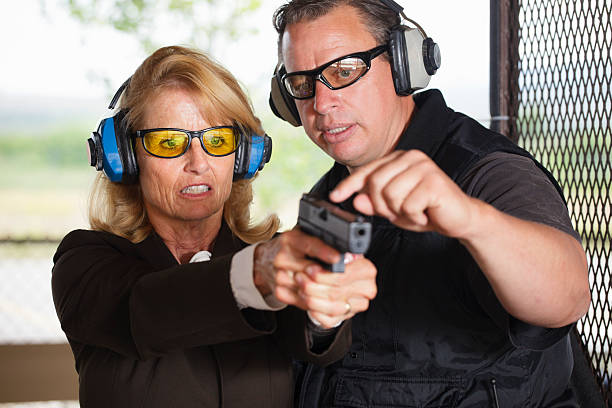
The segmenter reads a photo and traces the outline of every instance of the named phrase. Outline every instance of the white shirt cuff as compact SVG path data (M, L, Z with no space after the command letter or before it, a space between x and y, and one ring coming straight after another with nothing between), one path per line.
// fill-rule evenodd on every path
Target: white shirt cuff
M319 327L322 327L322 325L318 320L313 317L309 311L307 311L307 315L310 321L314 324ZM339 326L343 323L344 320L340 320L337 324L332 327L333 328L335 328Z
M256 287L253 278L253 264L254 252L256 245L250 245L235 254L232 259L230 274L230 282L234 296L240 309L249 307L261 310L265 310L276 311L285 308L286 304L280 302L272 293L264 298Z

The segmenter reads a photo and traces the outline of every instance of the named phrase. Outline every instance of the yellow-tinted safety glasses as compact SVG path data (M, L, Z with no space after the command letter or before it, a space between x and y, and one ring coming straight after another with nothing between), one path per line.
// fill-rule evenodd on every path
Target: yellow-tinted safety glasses
M199 139L204 150L208 154L212 156L224 156L235 152L241 140L241 134L238 128L230 126L218 126L196 131L191 131L182 129L170 128L162 128L148 129L136 131L135 136L142 139L144 149L150 154L157 157L166 158L173 158L180 157L189 149L191 142L194 137Z

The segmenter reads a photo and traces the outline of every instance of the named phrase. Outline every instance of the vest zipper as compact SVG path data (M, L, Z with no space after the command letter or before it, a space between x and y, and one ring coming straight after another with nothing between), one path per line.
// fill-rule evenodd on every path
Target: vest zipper
M494 408L500 408L499 403L496 385L496 381L493 377L490 382L491 383L494 401Z

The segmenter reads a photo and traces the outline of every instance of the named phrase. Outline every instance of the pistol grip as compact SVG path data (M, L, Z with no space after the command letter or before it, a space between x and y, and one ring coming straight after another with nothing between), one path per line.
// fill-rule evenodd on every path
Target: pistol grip
M345 270L345 265L344 261L345 255L342 252L340 260L336 263L332 264L328 264L318 259L309 257L308 258L313 260L320 264L323 268L329 271L336 273L343 273Z

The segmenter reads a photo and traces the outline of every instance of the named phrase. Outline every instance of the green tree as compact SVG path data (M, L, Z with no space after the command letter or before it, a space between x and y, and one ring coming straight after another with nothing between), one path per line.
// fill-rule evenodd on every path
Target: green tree
M76 20L87 26L95 25L103 27L111 27L118 31L134 35L138 40L146 53L150 53L167 40L160 37L160 32L168 32L168 26L179 36L180 42L192 45L206 51L212 51L226 40L235 40L241 35L253 33L255 29L245 29L247 20L261 5L261 0L84 0L59 0ZM44 9L48 2L57 0L40 0Z

